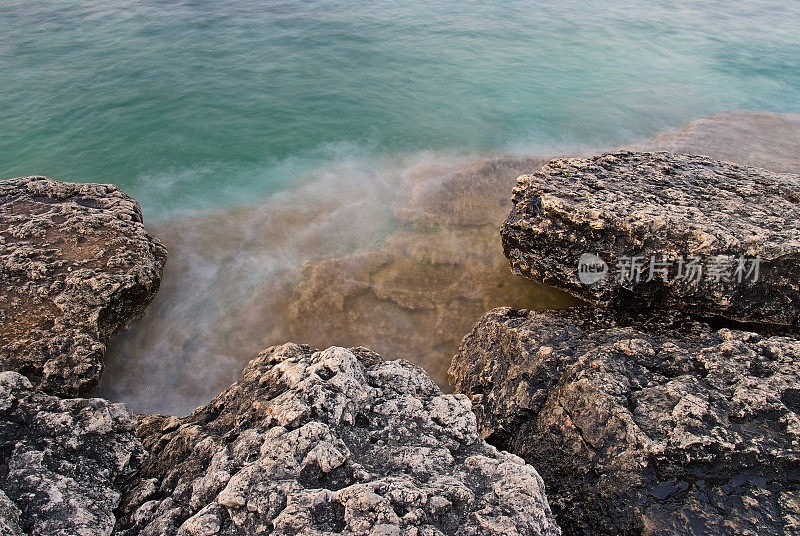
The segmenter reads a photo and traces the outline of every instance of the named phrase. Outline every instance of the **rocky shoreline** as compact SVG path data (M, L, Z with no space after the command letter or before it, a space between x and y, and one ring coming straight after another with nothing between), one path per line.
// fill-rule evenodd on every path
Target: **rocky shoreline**
M565 290L591 304L588 309L564 312L536 312L498 309L486 314L462 343L450 371L456 390L470 396L482 435L498 447L519 455L542 472L556 519L565 534L793 534L800 530L800 423L797 403L800 363L800 298L797 293L800 282L800 177L693 156L665 153L616 152L584 159L555 159L532 175L521 176L514 191L514 207L500 232L513 272Z
M444 395L421 368L402 361L385 361L370 350L333 347L321 352L293 344L270 347L249 363L239 382L184 419L163 415L133 415L124 405L97 398L67 398L85 390L101 371L104 345L119 328L139 317L157 288L167 251L144 230L138 204L111 186L65 184L39 176L0 182L0 234L4 248L2 308L3 318L0 388L0 533L5 535L146 534L406 534L424 536L459 533L480 534L558 535L539 474L520 458L490 446L478 435L475 418L464 395ZM50 343L65 340L90 340L92 352L79 345ZM23 291L33 305L21 307Z
M0 182L0 453L0 534L232 535L237 534L526 535L597 534L798 534L800 525L800 177L698 156L623 151L584 159L553 160L534 174L520 176L501 238L513 272L572 294L589 304L569 310L535 312L505 307L488 312L462 341L449 372L457 394L444 394L423 369L404 361L386 361L365 347L316 349L291 343L268 347L251 360L236 383L186 417L131 413L125 406L99 398L82 398L102 374L105 347L117 332L141 316L158 289L167 253L163 245L145 231L138 203L110 185L70 185L37 176ZM672 271L687 257L728 259L727 272L681 279ZM630 259L652 255L662 255L660 269L639 279L610 273ZM606 272L591 271L590 283L579 272L584 253L603 260ZM736 259L759 259L759 272L736 273ZM394 296L397 301L420 299L421 295Z

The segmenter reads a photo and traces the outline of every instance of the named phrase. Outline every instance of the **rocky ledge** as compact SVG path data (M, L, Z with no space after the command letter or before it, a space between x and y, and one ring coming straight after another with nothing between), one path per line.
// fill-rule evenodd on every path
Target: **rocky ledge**
M142 315L158 288L167 250L144 230L140 207L136 201L111 185L63 183L43 177L25 177L0 182L0 370L12 370L24 374L34 385L51 394L72 396L83 393L97 383L102 369L106 344L129 323Z
M550 503L564 534L702 534L775 535L800 534L800 341L725 329L713 331L701 324L683 324L681 330L656 334L633 327L604 327L577 319L585 317L579 312L532 312L501 308L488 313L463 342L450 370L456 389L471 398L481 434L498 447L516 453L539 469L545 481Z
M121 486L136 473L145 454L140 442L134 435L136 419L123 404L113 404L102 399L62 399L34 390L29 380L17 372L0 372L0 509L0 532L3 536L24 534L48 536L101 535L111 533L116 520L114 510L119 504Z
M521 176L513 192L514 208L501 229L504 248L514 272L568 292L595 305L623 309L661 308L687 311L700 316L749 323L763 323L796 332L800 327L800 176L766 171L698 156L657 153L618 152L595 157L553 160L534 174Z
M462 395L444 395L420 368L402 361L384 362L378 355L359 347L351 351L334 347L321 352L290 343L265 350L245 368L240 381L184 419L157 414L141 418L137 431L149 454L135 483L126 488L116 532L126 535L305 534L444 535L560 535L550 512L539 475L519 458L489 446L478 436L469 401Z
M520 458L489 446L479 437L468 399L462 395L444 395L420 368L403 361L385 362L370 350L333 347L320 352L293 343L267 349L247 365L240 381L186 418L157 415L134 416L122 405L99 399L60 399L35 390L25 376L9 371L0 374L0 535L245 535L249 534L304 535L450 535L557 536L561 533L550 512L540 475Z

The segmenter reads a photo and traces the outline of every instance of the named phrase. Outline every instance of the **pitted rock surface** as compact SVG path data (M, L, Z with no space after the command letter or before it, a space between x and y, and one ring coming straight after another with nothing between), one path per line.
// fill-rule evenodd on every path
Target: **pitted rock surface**
M665 153L616 152L595 157L553 160L534 174L521 176L513 192L513 208L502 229L504 249L514 272L566 291L593 304L628 309L659 307L683 310L705 317L719 317L739 322L772 324L796 332L800 323L800 177L717 161L706 157ZM608 277L592 284L582 284L578 276L578 259L585 253L597 255L610 267ZM680 257L688 263L691 256L699 257L700 272L680 271ZM650 273L651 257L666 263ZM638 275L632 269L634 256L643 269ZM753 270L755 259L760 259L758 276Z
M240 381L184 419L154 414L143 418L137 431L150 455L135 485L128 488L120 508L119 534L179 535L252 534L319 535L323 534L428 535L560 535L551 515L539 475L515 455L496 451L477 435L475 419L466 396L444 395L419 367L403 362L383 362L378 355L361 348L350 351L335 347L317 353L304 346L288 344L267 349L245 367Z
M19 519L22 513L19 509L5 494L1 489L0 491L0 536L20 536L24 534L19 525Z
M25 177L0 182L0 370L12 370L24 374L43 391L64 396L84 393L99 380L106 346L119 330L142 315L158 288L167 250L144 230L140 207L136 201L111 185L63 183L43 177Z
M110 535L115 523L114 509L118 506L120 497L119 487L139 469L145 451L134 433L136 418L121 404L113 404L101 399L62 399L34 390L27 378L15 372L7 371L0 374L0 535L22 534L47 536Z
M532 312L501 308L486 314L464 340L449 371L457 391L470 396L481 433L492 444L523 457L542 473L552 509L564 534L684 534L777 535L798 533L800 510L800 341L785 337L764 337L753 333L723 329L716 332L698 324L682 333L663 331L657 335L630 327L597 328L575 322L568 312Z

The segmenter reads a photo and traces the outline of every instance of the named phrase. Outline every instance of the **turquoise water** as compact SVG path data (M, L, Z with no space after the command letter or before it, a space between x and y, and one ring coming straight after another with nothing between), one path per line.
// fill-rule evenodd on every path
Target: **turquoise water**
M151 1L5 1L0 6L0 178L40 173L65 180L114 182L139 199L148 218L167 219L188 210L247 203L308 180L332 162L368 160L425 151L437 153L546 152L568 148L606 147L642 139L700 116L734 108L800 112L800 1L618 1L504 2L391 1Z

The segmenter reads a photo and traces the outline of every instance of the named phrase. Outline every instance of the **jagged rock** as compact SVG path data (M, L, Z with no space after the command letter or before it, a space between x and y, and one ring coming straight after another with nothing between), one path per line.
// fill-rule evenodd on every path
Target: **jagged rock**
M134 434L135 418L122 404L113 404L101 399L62 399L34 390L27 378L15 372L0 372L0 507L0 535L23 534L49 536L110 535L115 523L114 509L119 504L120 496L118 489L139 467L145 451Z
M183 419L161 415L143 417L137 431L150 455L136 483L125 491L117 528L123 535L306 534L438 535L442 534L555 535L560 533L551 516L541 480L534 469L515 456L497 451L479 439L467 398L459 395L444 395L418 367L404 362L383 362L378 355L361 348L351 351L335 347L316 353L307 347L288 344L266 349L244 369L241 380L203 407Z
M800 513L800 340L725 329L714 331L701 324L683 324L681 330L650 332L631 327L601 328L593 321L582 324L575 320L582 315L568 312L532 312L501 308L488 313L462 343L449 371L457 391L470 396L481 434L493 444L523 457L542 473L555 517L565 534L711 534L766 535L797 534Z
M108 342L131 321L141 316L158 288L167 253L165 248L144 230L139 203L111 185L63 183L43 177L25 177L0 182L0 370L12 370L22 373L45 392L67 396L83 393L97 382L103 367L102 359Z
M0 490L0 536L20 536L24 534L19 526L19 520L21 512L17 506L8 498L2 490Z
M796 332L800 324L800 177L715 161L705 157L659 153L618 152L585 159L556 159L532 175L521 176L513 193L514 206L502 229L503 246L515 273L556 287L597 305L634 309L657 307L676 309L707 317L722 317L733 321L770 324ZM592 284L582 284L577 263L583 254L594 254L607 264L607 275ZM700 271L689 271L690 256L696 256ZM597 262L597 270L602 275L602 263ZM651 263L651 256L665 264ZM633 264L642 267L637 275ZM757 274L754 265L760 259Z

